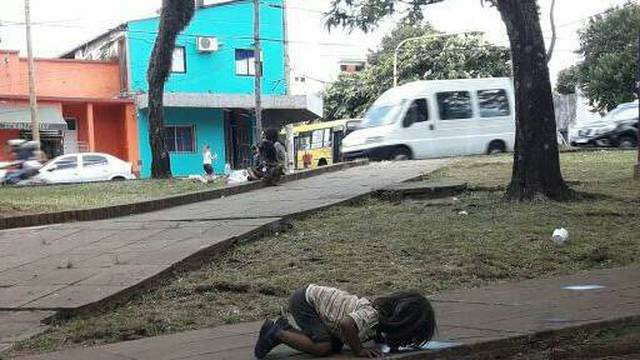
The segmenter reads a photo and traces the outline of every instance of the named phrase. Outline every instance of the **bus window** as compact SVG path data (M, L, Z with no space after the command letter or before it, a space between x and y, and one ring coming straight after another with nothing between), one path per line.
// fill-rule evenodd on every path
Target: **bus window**
M314 130L312 134L311 144L311 148L314 149L323 148L324 130Z
M324 142L323 140L324 147L328 147L331 146L332 142L332 129L325 129L324 132Z
M299 150L309 150L311 147L311 137L310 133L301 133L296 139L296 149Z

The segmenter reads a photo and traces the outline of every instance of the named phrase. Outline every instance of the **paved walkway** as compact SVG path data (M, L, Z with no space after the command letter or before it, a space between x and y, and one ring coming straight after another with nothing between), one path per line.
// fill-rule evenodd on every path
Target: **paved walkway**
M436 310L439 332L434 346L469 348L475 345L553 330L559 330L577 326L593 324L631 317L640 318L640 267L595 271L552 279L524 281L520 283L451 292L432 297ZM72 360L89 359L112 360L250 360L260 323L251 323L213 328L86 349L78 349L32 357L20 358L24 360ZM269 359L310 359L280 346ZM419 356L414 353L411 358L427 358L426 353ZM350 357L346 354L340 358Z
M30 333L27 329L52 313L48 311L73 310L99 305L104 301L123 295L177 265L197 260L199 256L216 252L235 242L271 229L279 224L283 217L337 204L389 185L407 180L432 171L445 164L443 160L376 163L287 183L280 186L145 214L102 221L64 224L33 228L0 231L0 344L7 344Z

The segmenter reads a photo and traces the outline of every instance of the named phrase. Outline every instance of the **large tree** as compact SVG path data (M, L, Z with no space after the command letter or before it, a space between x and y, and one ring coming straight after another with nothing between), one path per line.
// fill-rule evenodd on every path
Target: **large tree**
M554 108L545 45L539 18L539 8L536 0L487 0L483 2L496 6L506 27L510 42L513 62L514 81L516 100L516 140L512 178L506 193L506 198L512 200L529 200L537 198L547 198L557 200L571 199L574 194L562 177L559 159ZM368 0L357 2L350 0L332 0L332 6L327 22L328 27L337 26L358 27L366 31L384 17L394 14L398 10L407 11L409 21L422 20L427 5L441 2L445 0Z
M635 100L635 82L638 35L640 31L640 5L629 3L621 7L612 8L603 14L592 18L586 26L580 32L580 40L581 46L579 52L584 60L578 65L577 78L580 88L595 109L604 112L612 109L621 103Z
M171 177L170 158L165 142L163 97L165 83L171 71L173 54L178 34L188 25L195 11L195 0L163 0L158 33L149 64L147 76L149 87L148 107L149 111L149 133L152 155L151 173L153 178L166 178Z
M324 94L325 116L327 120L358 117L385 91L393 86L393 59L395 50L398 44L405 39L425 36L425 38L406 43L399 52L398 70L399 84L417 80L430 80L509 76L511 72L509 61L509 52L507 48L494 46L485 41L483 36L478 34L468 35L453 35L441 37L428 37L443 35L430 26L401 24L383 38L379 49L369 54L367 68L359 73L342 75L326 89Z

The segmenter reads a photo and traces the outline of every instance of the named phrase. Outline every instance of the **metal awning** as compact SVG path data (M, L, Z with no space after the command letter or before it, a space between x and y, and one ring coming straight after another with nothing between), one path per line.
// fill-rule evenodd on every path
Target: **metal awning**
M286 124L312 120L322 117L323 113L323 101L319 96L311 95L284 95L282 96L263 96L262 100L263 104L263 113L264 121L273 125L281 126ZM192 108L229 109L254 109L254 95L226 94L186 93L165 93L163 101L165 107ZM139 109L146 109L148 106L148 94L142 94L137 97L136 101Z
M10 106L0 105L0 130L5 129L31 130L31 120L30 107L16 105ZM40 105L38 109L39 128L46 131L49 130L58 131L67 129L67 124L64 120L60 108L54 106Z

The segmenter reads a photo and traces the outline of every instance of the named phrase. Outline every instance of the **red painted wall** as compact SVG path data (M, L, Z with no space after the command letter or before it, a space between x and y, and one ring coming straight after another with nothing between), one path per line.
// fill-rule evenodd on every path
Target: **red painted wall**
M126 148L124 141L124 126L125 112L124 106L119 105L115 106L103 105L94 105L94 121L95 131L96 151L110 154L122 159L127 159Z
M110 98L117 97L120 93L121 88L120 79L120 68L118 63L60 59L35 59L36 89L38 96L85 98ZM28 95L28 72L26 59L19 57L18 53L11 51L0 51L0 94L7 95Z

